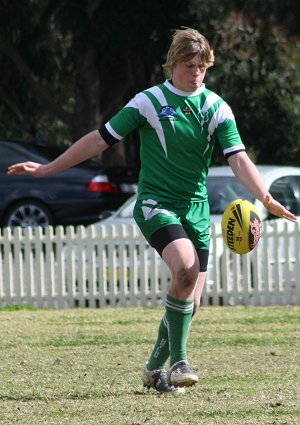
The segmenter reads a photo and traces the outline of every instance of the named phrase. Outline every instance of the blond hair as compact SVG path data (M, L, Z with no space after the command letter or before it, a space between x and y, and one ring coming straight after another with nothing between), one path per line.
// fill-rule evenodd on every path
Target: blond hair
M207 68L212 66L214 63L214 53L205 37L196 30L191 28L187 28L175 31L171 45L167 54L166 63L162 65L169 77L171 76L173 67L177 63L181 62L185 62L189 60L193 57L198 54L203 62L203 66Z

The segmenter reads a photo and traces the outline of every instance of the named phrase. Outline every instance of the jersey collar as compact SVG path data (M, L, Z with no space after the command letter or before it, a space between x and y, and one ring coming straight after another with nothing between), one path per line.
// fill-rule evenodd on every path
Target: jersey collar
M174 86L171 84L169 80L165 80L164 84L168 90L169 90L175 94L186 97L189 96L196 96L202 93L205 89L205 85L203 82L201 85L198 89L192 92L186 92L178 89Z

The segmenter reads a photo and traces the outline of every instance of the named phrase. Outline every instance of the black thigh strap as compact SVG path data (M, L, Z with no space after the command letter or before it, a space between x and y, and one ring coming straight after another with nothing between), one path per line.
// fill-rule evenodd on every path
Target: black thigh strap
M196 248L196 250L199 260L200 268L200 272L206 272L207 270L208 261L209 257L209 250L207 249L202 249Z
M169 243L177 239L188 238L187 234L181 225L177 224L171 224L162 227L152 234L149 241L151 245L161 256L164 249Z

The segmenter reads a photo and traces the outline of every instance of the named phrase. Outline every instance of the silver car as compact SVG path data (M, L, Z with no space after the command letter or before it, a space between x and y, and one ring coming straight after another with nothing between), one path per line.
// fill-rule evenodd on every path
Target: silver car
M237 180L229 166L210 167L207 181L207 185L211 215L211 221L214 223L221 223L222 214L227 206L234 200L239 198L248 200L254 204L262 217L263 221L271 221L275 219L252 194L247 191L241 183ZM289 210L300 218L300 167L268 166L257 166L258 169L268 189L273 196ZM133 210L136 198L135 194L115 212L106 212L101 215L100 223L125 224L130 224L134 223L133 214Z

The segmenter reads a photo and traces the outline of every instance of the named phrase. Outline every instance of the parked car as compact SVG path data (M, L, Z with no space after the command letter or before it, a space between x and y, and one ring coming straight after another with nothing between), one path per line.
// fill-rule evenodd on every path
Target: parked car
M11 164L30 160L36 162L46 163L58 156L61 152L53 148L16 141L0 141L0 227L12 227L19 226L23 227L34 226L91 224L99 219L99 215L103 210L116 209L126 201L134 192L136 187L131 178L122 177L121 171L110 178L105 170L93 167L89 163L69 169L63 172L52 175L42 179L38 179L28 175L21 175L7 176L7 168Z
M263 221L270 221L278 218L271 215L266 208L263 207L262 203L255 199L253 195L237 180L229 166L210 167L207 181L207 185L211 215L211 221L214 223L221 223L222 215L226 207L235 199L247 199L255 205L261 216ZM300 167L268 166L257 166L258 169L267 187L271 194L290 211L300 218ZM99 223L133 223L133 208L135 203L136 195L134 195L115 212L107 211L103 212Z

